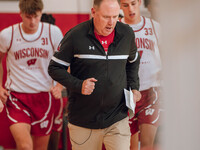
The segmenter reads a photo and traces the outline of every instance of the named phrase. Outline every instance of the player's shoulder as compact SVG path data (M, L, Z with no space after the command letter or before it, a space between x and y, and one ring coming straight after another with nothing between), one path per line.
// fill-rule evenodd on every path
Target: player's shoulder
M146 17L144 17L146 23L148 24L152 24L156 26L161 26L159 25L161 24L156 21L150 18Z
M7 27L3 29L2 29L0 33L3 34L7 34L8 32L12 32L14 25L12 25Z
M6 38L10 38L10 37L15 29L19 28L19 24L16 24L9 26L3 29L0 33L0 37L6 39Z
M50 31L53 32L61 32L61 29L56 25L51 24L46 22L42 22L42 23L44 26L44 28L48 28L48 30L50 26Z
M53 24L52 24L45 22L41 22L45 28L47 28L51 27L51 29L56 29L54 28L59 29L59 27Z
M152 19L151 20L154 25L155 26L156 26L160 27L160 23Z
M4 52L6 53L10 46L14 33L15 28L18 28L19 30L19 24L15 24L15 25L10 26L3 29L0 33L0 51Z

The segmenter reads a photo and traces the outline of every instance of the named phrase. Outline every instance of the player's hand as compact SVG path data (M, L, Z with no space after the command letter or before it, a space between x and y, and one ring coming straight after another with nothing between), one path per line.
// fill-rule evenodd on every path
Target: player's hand
M1 86L0 87L0 100L3 101L1 102L5 104L9 95L8 91Z
M133 98L135 103L139 101L141 98L141 93L137 90L132 90L133 94Z
M3 110L4 106L1 100L0 101L0 114Z
M94 78L89 78L83 81L81 93L84 95L88 95L92 94L92 93L95 88L95 82L96 82L98 81Z
M59 99L62 98L62 94L63 86L61 84L57 83L57 85L51 88L51 92L55 98L55 99Z

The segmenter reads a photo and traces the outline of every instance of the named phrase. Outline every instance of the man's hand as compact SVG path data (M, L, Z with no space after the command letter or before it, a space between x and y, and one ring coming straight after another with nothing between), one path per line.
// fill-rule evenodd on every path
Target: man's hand
M57 83L56 86L55 86L51 88L51 92L56 99L58 99L62 98L62 94L63 86L61 84Z
M141 98L141 93L137 90L132 90L134 98L133 96L133 98L135 103L139 101Z
M1 102L5 104L9 95L8 91L1 86L0 87L0 100L3 101Z
M92 94L92 93L95 88L95 82L96 82L98 81L94 78L89 78L83 81L81 93L84 95L88 95Z

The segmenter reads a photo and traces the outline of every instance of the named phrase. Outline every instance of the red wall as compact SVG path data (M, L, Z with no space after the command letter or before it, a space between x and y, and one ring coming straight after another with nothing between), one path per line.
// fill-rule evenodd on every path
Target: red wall
M88 14L52 14L53 16L56 20L55 24L62 30L63 34L64 34L71 28L80 23L89 19L90 17L90 15ZM6 27L10 26L11 25L16 23L21 22L21 18L19 14L17 13L0 13L0 18L1 22L0 23L0 31Z

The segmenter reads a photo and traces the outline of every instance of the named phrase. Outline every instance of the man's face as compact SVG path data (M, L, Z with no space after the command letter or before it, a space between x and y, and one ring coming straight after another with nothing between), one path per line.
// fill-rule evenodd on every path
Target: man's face
M21 17L23 22L22 27L25 33L32 34L36 32L38 28L39 24L42 14L42 13L41 11L37 11L36 14L30 14L32 15L24 13L20 13Z
M97 34L105 36L109 35L114 29L116 25L118 19L120 8L119 3L117 1L109 0L104 0L97 9L97 7L92 8L92 15L94 22L94 27Z
M134 24L139 23L140 19L140 10L141 0L121 0L120 2L120 6L123 11L124 15L125 22L129 24L133 24L134 22Z

